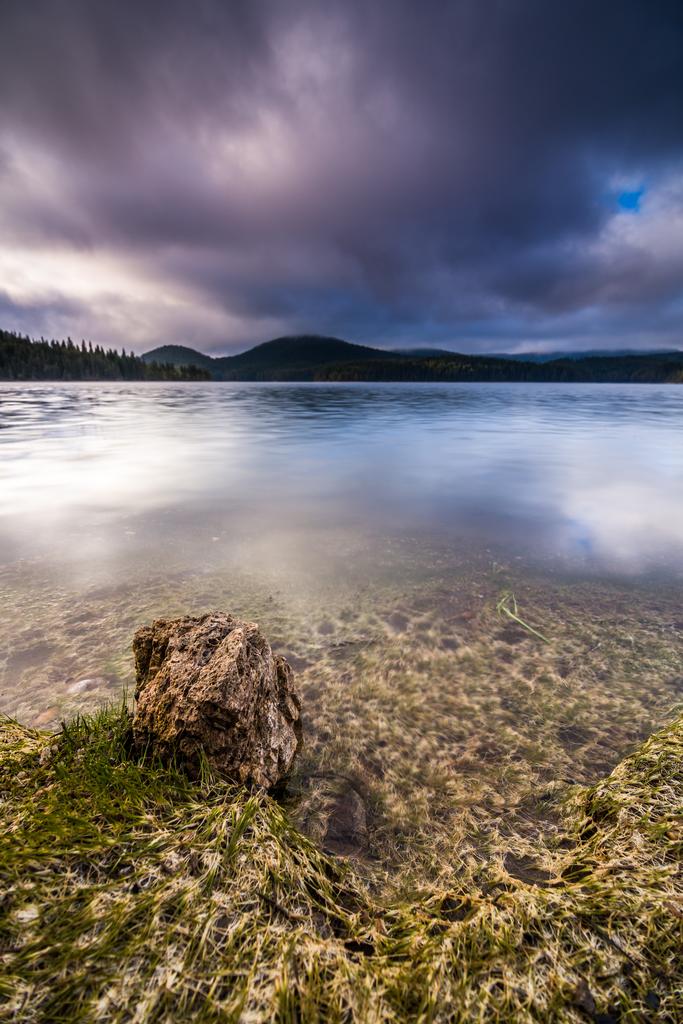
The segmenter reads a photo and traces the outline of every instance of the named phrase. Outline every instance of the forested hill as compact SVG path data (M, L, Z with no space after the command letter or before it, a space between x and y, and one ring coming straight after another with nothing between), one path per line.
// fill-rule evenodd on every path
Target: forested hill
M29 338L15 333L0 330L0 380L90 380L95 381L118 380L201 380L210 379L211 373L194 365L180 366L147 361L133 355L84 343L77 345L70 339L63 341L33 341Z
M184 346L168 345L155 349L141 356L145 360L153 360L182 365L197 365L209 370L215 379L228 380L297 380L302 381L318 379L316 375L326 366L342 366L349 363L364 365L370 362L397 359L396 354L347 342L338 338L315 335L298 335L273 339L234 356L211 357Z
M182 346L165 346L143 355L142 359L162 361L184 366L195 365L207 370L214 379L240 381L406 381L483 382L488 381L658 383L683 383L683 352L629 353L580 357L564 357L542 362L499 357L428 351L425 355L416 350L405 354L350 344L340 339L306 335L275 339L235 356L211 357Z
M325 366L317 370L313 380L375 381L514 382L601 383L683 383L683 352L673 355L659 356L643 355L620 357L568 358L542 363L535 363L504 359L455 354L440 358L383 360Z

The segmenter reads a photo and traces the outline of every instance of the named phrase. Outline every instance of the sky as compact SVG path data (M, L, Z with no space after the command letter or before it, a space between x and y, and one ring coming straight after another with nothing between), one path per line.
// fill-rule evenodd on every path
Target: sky
M311 0L0 0L0 326L36 336L71 337L143 352L160 344L184 344L214 354L236 352L285 333L322 333L384 348L429 346L471 352L683 347L683 4L678 0L451 0Z

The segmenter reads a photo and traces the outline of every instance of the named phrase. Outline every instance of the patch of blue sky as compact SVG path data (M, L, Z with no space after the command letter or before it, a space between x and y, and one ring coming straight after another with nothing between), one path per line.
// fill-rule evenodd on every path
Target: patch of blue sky
M645 185L635 189L624 190L617 194L617 203L620 209L625 212L636 213L640 212L641 204L642 199L646 192Z

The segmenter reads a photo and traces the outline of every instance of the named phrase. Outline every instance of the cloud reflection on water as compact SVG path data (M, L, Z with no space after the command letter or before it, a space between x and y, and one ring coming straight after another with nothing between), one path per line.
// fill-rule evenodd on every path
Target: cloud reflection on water
M112 571L138 557L190 567L200 557L227 564L280 564L283 569L316 572L319 565L353 557L354 548L407 536L479 549L492 546L507 557L535 555L558 557L567 564L602 570L680 569L683 553L683 451L680 444L683 390L658 386L452 385L169 385L5 384L0 387L0 550L3 561L38 556L76 567L85 561L94 572L100 563Z

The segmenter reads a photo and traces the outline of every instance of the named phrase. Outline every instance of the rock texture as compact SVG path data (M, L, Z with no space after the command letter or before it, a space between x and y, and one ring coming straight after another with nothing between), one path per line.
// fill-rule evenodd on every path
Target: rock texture
M256 624L242 621L227 614L217 614L158 621L137 631L133 642L137 681L133 733L136 746L164 759L177 758L196 773L203 754L212 766L236 781L269 789L278 785L290 772L301 741L300 701L293 687L293 672L284 659L273 655L270 645Z

